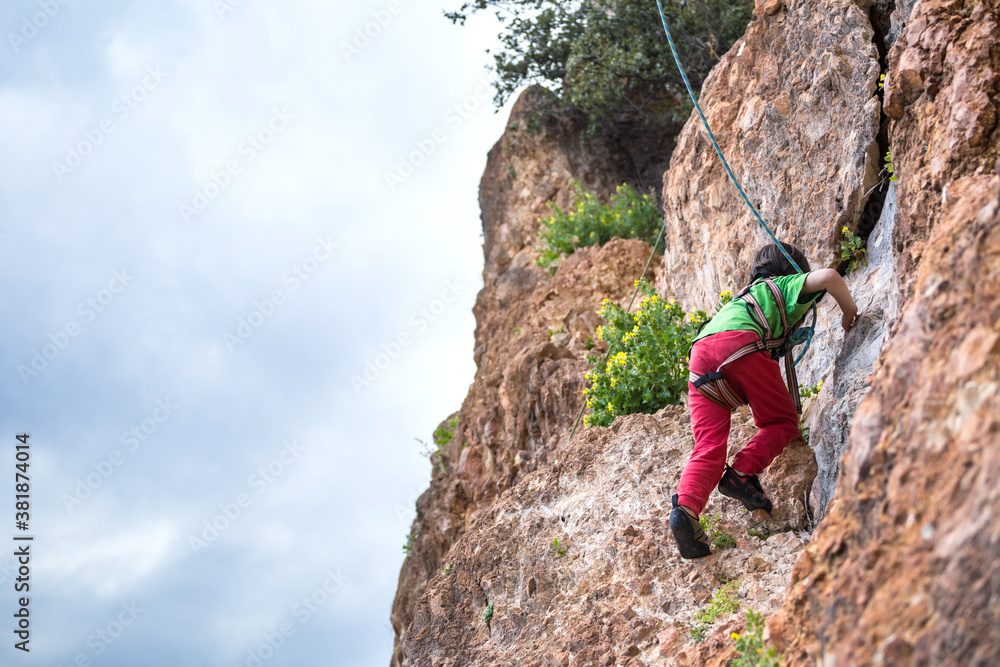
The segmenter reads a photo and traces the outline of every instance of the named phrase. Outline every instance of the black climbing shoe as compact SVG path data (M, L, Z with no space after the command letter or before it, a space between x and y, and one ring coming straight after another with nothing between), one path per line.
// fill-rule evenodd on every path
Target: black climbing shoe
M700 558L711 554L708 538L697 519L693 518L686 512L678 506L678 495L674 494L672 498L672 511L670 517L670 524L680 555L686 559Z
M740 501L748 511L763 509L769 513L773 510L771 501L765 496L757 475L753 475L741 477L728 464L717 490L722 494Z

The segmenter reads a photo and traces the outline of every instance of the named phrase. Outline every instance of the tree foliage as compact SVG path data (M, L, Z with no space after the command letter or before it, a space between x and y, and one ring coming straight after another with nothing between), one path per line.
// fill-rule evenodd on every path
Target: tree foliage
M467 0L458 11L444 14L455 23L463 23L471 14L492 8L503 25L500 52L493 54L496 92L494 103L499 107L525 84L541 83L555 94L554 111L578 110L588 115L594 125L623 114L637 114L659 104L671 108L690 109L683 83L670 52L655 0ZM682 61L693 86L698 89L712 67L745 30L754 5L753 0L663 0L664 9Z

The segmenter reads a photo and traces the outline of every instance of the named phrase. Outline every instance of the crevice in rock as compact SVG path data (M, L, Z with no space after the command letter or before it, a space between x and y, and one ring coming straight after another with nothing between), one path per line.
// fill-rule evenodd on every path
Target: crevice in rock
M881 108L884 103L884 89L880 86L876 93L880 101L880 115L879 130L875 141L869 149L869 154L875 152L875 164L878 171L873 182L865 182L864 202L862 212L858 221L857 235L862 238L866 247L870 235L881 216L888 190L889 174L880 166L889 149L888 127L889 119ZM874 32L872 40L877 50L879 57L880 72L884 75L888 69L888 49L887 38L891 25L890 17L895 8L895 0L877 0L869 10L869 18ZM848 263L844 260L839 267L841 273L845 272Z

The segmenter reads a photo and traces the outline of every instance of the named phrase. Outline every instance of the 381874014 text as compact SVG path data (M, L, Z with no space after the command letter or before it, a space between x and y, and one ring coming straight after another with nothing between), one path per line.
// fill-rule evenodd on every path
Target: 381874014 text
M25 433L16 436L14 481L15 485L14 524L16 531L13 538L14 554L17 564L17 575L14 581L14 589L16 596L15 626L14 631L16 649L26 652L30 652L30 577L31 547L34 537L28 534L30 526L30 481L29 469L31 454L29 434Z

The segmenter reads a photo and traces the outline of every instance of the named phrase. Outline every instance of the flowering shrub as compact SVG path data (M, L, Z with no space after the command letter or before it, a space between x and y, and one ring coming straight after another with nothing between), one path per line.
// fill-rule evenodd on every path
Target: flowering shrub
M605 298L598 313L609 322L596 330L597 337L608 342L610 354L605 364L604 355L587 355L594 368L585 375L589 386L584 390L591 413L585 417L584 425L610 426L616 416L637 413L651 414L669 404L676 405L687 388L688 374L688 351L698 328L707 318L705 311L696 311L688 315L673 299L663 301L646 279L638 279L636 284L644 294L635 313L626 313L623 308Z
M549 208L555 212L551 217L543 220L539 235L543 245L538 248L540 255L536 262L540 266L554 270L557 263L580 247L591 245L603 245L614 237L637 238L652 244L656 242L663 220L655 198L649 195L639 196L631 186L624 184L618 187L608 206L601 204L595 195L587 191L579 181L572 181L577 197L574 208L568 212L564 212L553 202L548 202Z
M731 638L737 641L736 650L741 656L730 664L734 667L779 667L782 656L778 655L773 648L764 648L762 637L765 619L763 614L747 609L747 631L743 634L732 632Z
M863 266L867 266L865 242L861 237L851 232L846 225L842 229L843 238L841 241L841 257L842 261L849 262L847 273L853 272L859 265Z

